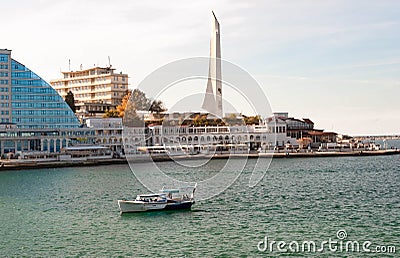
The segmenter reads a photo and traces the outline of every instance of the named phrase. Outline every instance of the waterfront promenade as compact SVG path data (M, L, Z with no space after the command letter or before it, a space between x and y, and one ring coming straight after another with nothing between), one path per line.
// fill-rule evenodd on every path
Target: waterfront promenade
M275 152L253 153L215 153L211 155L204 155L200 154L196 155L183 155L171 157L167 155L143 155L129 158L129 162L162 162L174 160L193 159L193 160L200 159L225 159L234 158L239 159L276 158L320 158L324 157L369 156L396 155L400 155L400 149L379 150L369 151L364 150L350 151L331 151L319 152L315 151L303 152ZM1 160L0 167L0 171L27 169L50 168L64 167L85 166L111 165L128 163L125 158L109 158L111 159L76 161L45 161L23 160Z

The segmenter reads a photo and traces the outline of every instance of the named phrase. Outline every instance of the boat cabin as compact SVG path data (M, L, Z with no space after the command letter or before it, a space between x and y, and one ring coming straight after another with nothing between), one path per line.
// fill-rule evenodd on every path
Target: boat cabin
M167 197L166 194L147 194L145 195L137 195L136 200L136 201L149 202L165 202L167 201Z

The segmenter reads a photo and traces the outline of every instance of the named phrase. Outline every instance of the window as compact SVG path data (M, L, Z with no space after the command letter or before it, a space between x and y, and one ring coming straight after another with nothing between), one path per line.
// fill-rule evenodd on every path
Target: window
M8 62L8 55L2 54L0 54L0 61L3 62Z

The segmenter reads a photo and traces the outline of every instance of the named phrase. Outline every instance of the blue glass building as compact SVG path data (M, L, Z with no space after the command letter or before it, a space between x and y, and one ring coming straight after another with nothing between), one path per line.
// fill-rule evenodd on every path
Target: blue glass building
M0 49L0 123L5 124L15 124L18 128L27 129L37 129L76 128L80 127L80 122L63 98L44 80L24 65L17 61L11 58L11 50Z

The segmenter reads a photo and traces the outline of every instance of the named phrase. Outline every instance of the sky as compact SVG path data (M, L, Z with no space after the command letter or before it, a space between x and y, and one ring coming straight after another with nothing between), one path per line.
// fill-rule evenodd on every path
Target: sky
M73 0L59 1L42 0L20 1L2 1L0 20L1 27L0 48L11 49L13 58L24 64L47 81L61 77L59 72L69 70L68 60L71 59L71 70L96 66L107 66L109 55L113 67L129 75L131 88L137 87L143 79L159 67L179 59L209 55L209 45L211 29L211 9L215 12L221 27L221 40L222 58L239 66L250 74L258 82L268 99L273 111L288 112L292 117L313 119L316 128L352 135L373 135L400 134L400 1L356 1L309 1L301 0L293 1L277 0L255 1L102 1L77 1ZM236 97L231 97L232 105L244 113L249 112ZM165 95L163 101L171 108L174 102L171 95Z

